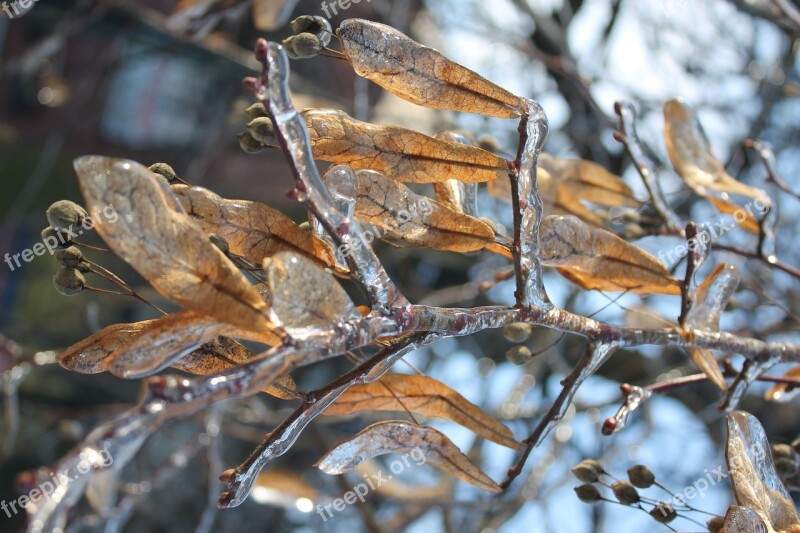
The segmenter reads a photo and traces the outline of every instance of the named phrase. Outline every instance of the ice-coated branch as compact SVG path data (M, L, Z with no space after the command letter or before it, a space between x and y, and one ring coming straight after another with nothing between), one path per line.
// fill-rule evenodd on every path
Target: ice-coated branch
M246 461L234 469L227 470L221 474L220 478L227 486L219 500L219 507L237 507L246 499L258 474L269 462L287 452L308 424L344 393L350 387L357 384L369 383L378 379L405 355L434 341L440 337L433 334L411 334L405 337L394 340L383 350L374 355L368 360L324 387L308 394L306 401L266 437Z
M296 181L296 197L305 203L314 215L322 224L338 246L345 246L349 251L345 258L355 280L359 282L371 299L372 305L386 311L393 305L406 303L384 269L380 261L368 243L360 226L353 220L340 212L333 197L322 181L314 161L306 124L291 103L288 84L289 76L289 63L285 50L277 43L259 39L256 45L256 59L264 65L261 76L252 83L257 97L263 101L273 123L277 140L288 159ZM336 172L347 172L340 167Z
M615 111L619 117L619 129L614 134L615 139L623 145L628 155L635 165L650 196L656 211L670 230L679 234L683 229L683 224L680 219L672 210L663 197L659 186L656 180L656 174L651 163L645 153L636 130L636 114L634 106L626 101L615 102Z
M520 140L516 159L510 172L514 226L514 256L517 286L515 295L518 304L528 307L535 306L545 309L551 308L551 304L544 288L542 265L539 256L539 233L542 219L543 205L537 186L537 166L539 155L546 141L548 133L548 122L545 112L538 102L524 98L525 109L519 125Z
M509 469L507 478L499 485L506 489L521 472L531 452L540 445L543 440L549 433L564 417L577 391L584 382L600 368L621 345L617 343L601 343L595 344L589 343L586 352L570 374L562 382L562 390L546 414L542 418L529 437L522 441L525 446L516 465Z

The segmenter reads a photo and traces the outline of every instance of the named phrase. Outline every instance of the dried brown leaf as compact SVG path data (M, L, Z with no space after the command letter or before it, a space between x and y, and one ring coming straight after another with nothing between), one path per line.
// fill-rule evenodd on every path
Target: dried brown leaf
M146 320L140 322L115 324L107 327L69 347L57 356L57 362L66 369L83 374L92 374L104 371L102 363L110 354L127 344L156 320Z
M599 164L587 160L558 158L542 152L539 159L539 166L548 172L561 188L567 192L568 196L596 204L611 207L639 207L640 203L634 198L631 190L620 177L609 172Z
M722 163L713 155L709 141L696 115L695 111L677 99L666 101L664 108L665 123L664 135L669 157L675 169L687 185L700 196L706 197L710 191L742 195L755 199L765 197L764 192L745 185L728 175Z
M541 222L540 245L542 264L557 267L561 274L584 288L608 291L627 291L638 294L658 293L667 294L680 294L680 284L655 257L605 230L592 227L573 216L548 216Z
M309 232L302 229L288 217L279 211L261 203L251 201L226 199L205 188L180 184L171 186L186 211L200 226L208 234L214 234L226 240L231 253L244 257L256 264L261 264L264 258L272 256L281 251L293 251L320 261L327 266L332 265L333 259L331 250L325 243Z
M479 250L490 244L495 242L495 234L491 227L476 218L458 212L439 202L417 194L403 184L373 171L361 170L356 173L356 195L355 216L386 231L389 236L400 239L415 245L457 252L469 252Z
M476 73L448 59L436 50L423 46L397 30L385 25L361 19L349 19L342 22L336 33L341 39L345 53L357 74L374 82L398 97L429 108L468 112L503 118L516 118L521 116L522 103L520 98L487 80Z
M206 376L218 374L235 368L249 361L253 356L252 352L237 342L227 337L219 337L204 344L172 364L172 368L184 371L192 374ZM286 374L276 379L264 392L279 399L289 400L296 399L296 384L290 375Z
M543 205L544 216L555 215L571 215L576 216L588 224L599 227L603 227L603 220L581 203L577 196L571 193L558 181L553 178L548 171L542 168L537 168L537 186ZM493 196L508 203L512 201L510 179L506 176L491 181L487 184L489 193Z
M368 410L385 411L409 411L423 415L446 419L458 423L486 439L514 449L521 449L522 445L514 439L513 435L507 427L481 410L458 393L439 381L426 376L389 373L373 383L358 384L351 387L326 409L325 414L332 415L346 415Z
M338 164L346 164L355 169L371 169L393 179L405 182L432 183L455 179L466 182L485 182L508 174L508 166L505 160L479 148L437 139L402 127L377 125L359 121L341 111L326 109L309 109L301 112L308 126L314 158Z
M747 231L756 234L760 234L760 225L758 219L744 208L736 204L708 194L705 198L722 213L733 216L735 223ZM739 212L745 216L741 221L736 216Z
M782 403L790 400L796 396L800 389L787 384L779 383L768 390L765 394L765 399L769 401L773 401ZM800 378L800 366L796 366L788 370L783 377L796 379Z
M153 374L165 368L201 345L211 341L220 336L236 337L271 345L277 345L281 339L270 332L260 335L237 328L229 324L222 323L212 317L192 311L180 311L165 316L150 323L144 328L129 342L116 350L101 362L101 368L117 376L125 378L137 378Z
M481 489L490 492L500 492L500 488L491 478L473 463L442 433L432 428L401 421L387 421L371 425L353 437L338 444L314 465L327 474L336 475L352 470L360 463L377 456L392 453L421 454L420 464L429 464Z
M275 329L267 315L267 306L258 292L222 252L210 242L199 226L186 214L172 209L169 189L162 185L147 168L135 162L98 156L78 158L74 163L83 194L91 212L112 205L120 217L115 223L97 224L96 229L109 246L113 250L149 281L158 292L188 309L207 314L219 320L253 332L263 333Z

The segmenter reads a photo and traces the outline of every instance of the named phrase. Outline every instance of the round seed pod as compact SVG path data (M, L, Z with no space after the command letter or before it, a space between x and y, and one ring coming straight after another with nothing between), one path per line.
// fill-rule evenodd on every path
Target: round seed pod
M248 107L245 111L251 119L255 119L261 117L268 117L268 112L266 108L262 102L257 102Z
M617 500L621 503L628 505L638 503L640 499L638 492L632 484L626 481L619 481L614 483L611 487Z
M43 241L48 241L51 239L56 239L57 242L56 249L62 249L71 246L71 241L69 240L69 236L59 232L52 227L48 226L41 231L41 236Z
M597 460L587 459L582 461L572 468L571 471L579 480L585 483L593 483L598 481L600 475L604 474L606 472Z
M71 296L79 293L85 288L86 280L81 272L74 268L60 268L53 277L55 289L64 296Z
M787 444L774 444L772 447L772 454L774 459L784 458L789 459L794 459L794 454L793 450L791 446Z
M587 483L574 488L577 495L580 500L585 503L594 503L603 499L599 491L595 485Z
M482 149L494 153L496 153L500 151L499 143L496 138L490 135L482 135L478 140L478 146Z
M66 200L61 200L54 203L47 209L46 214L50 226L56 229L65 229L74 226L80 225L84 219L88 214L84 208L74 202Z
M516 365L522 365L527 363L532 358L532 354L529 348L525 346L516 346L506 351L506 358L511 362Z
M290 22L290 27L294 34L300 34L305 32L314 34L320 38L323 46L327 46L330 41L332 33L332 28L329 22L326 18L318 16L303 15Z
M226 240L219 236L215 234L210 234L208 239L224 253L227 254L229 253L229 246Z
M290 59L303 59L315 57L323 50L323 43L319 36L312 33L304 32L286 39L281 43L285 48Z
M715 516L707 521L706 523L709 533L721 533L724 523L724 517L719 516Z
M76 268L83 260L83 252L76 246L70 246L70 247L55 250L54 255L60 266L67 268Z
M168 164L159 162L154 164L149 167L149 170L154 173L165 178L167 180L168 184L177 181L177 175L172 167Z
M249 154L255 154L264 150L266 146L253 138L249 132L243 132L238 135L239 145L243 151Z
M674 508L669 504L661 502L650 511L649 512L650 516L654 518L658 523L666 524L674 520L678 515Z
M792 459L784 457L780 457L774 460L774 465L777 472L781 477L790 477L794 475L797 471L798 464Z
M652 471L646 465L636 465L626 470L630 481L635 487L642 488L647 488L651 486L655 483L655 477Z
M530 336L533 328L530 324L524 323L514 323L505 326L503 329L503 334L505 338L511 342L520 343L525 342Z
M247 124L248 131L253 138L260 143L267 146L277 146L278 144L277 139L275 135L274 126L270 118L266 117L260 117L252 120Z

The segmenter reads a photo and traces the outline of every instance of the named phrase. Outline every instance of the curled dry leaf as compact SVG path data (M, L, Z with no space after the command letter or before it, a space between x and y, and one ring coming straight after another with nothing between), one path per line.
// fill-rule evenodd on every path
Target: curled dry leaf
M786 490L777 473L771 457L770 446L762 426L758 420L747 412L735 411L727 416L728 437L726 451L726 459L735 498L738 504L756 513L766 525L768 532L800 530L800 518L790 495Z
M139 322L115 324L104 328L98 332L82 340L60 353L57 357L57 361L64 369L84 374L92 374L104 371L103 362L108 356L128 343L156 320L147 320Z
M377 172L366 170L361 170L356 173L356 193L355 216L386 231L389 236L400 239L415 245L457 252L470 252L479 250L495 242L495 234L491 227L476 218L458 212L441 203L415 193L403 184L388 178Z
M745 507L730 505L724 518L722 532L729 533L769 533L775 531L767 526L757 513Z
M784 383L779 383L768 390L765 394L765 399L769 401L773 401L782 403L787 402L796 396L800 389ZM788 370L783 377L796 379L800 378L800 366L796 366Z
M627 291L638 294L658 293L667 294L680 294L680 284L655 257L605 230L589 226L574 216L547 216L542 222L540 236L540 247L542 264L557 267L561 274L584 288L608 291Z
M270 332L259 335L218 321L210 316L191 311L179 311L165 316L152 322L145 327L129 342L116 350L103 360L100 366L102 370L107 370L114 375L125 378L138 378L151 375L169 366L201 345L211 341L220 336L237 337L272 345L279 344L280 338Z
M57 361L65 369L79 373L92 374L103 372L109 368L109 360L114 358L113 354L122 352L139 338L143 332L159 327L163 329L164 319L174 320L173 314L161 319L148 320L135 323L111 325L75 344L58 355ZM173 362L171 367L194 374L203 375L210 375L234 368L245 362L252 357L252 353L238 343L226 337L219 337L198 347L180 359ZM295 388L289 376L283 376L264 392L283 399L294 398L288 393ZM175 336L180 336L181 331L174 331Z
M74 164L82 190L90 211L95 212L111 205L120 216L114 224L97 224L96 229L112 250L125 260L161 294L188 309L207 314L219 320L253 332L262 333L275 329L268 318L266 305L258 292L222 252L208 240L202 229L186 214L173 209L168 187L162 185L147 168L135 162L98 156L90 156L77 159Z
M268 292L267 297L270 304L270 312L273 320L293 336L302 337L336 329L343 320L361 318L360 314L355 308L353 302L335 278L304 257L290 252L282 252L265 261L264 269L267 276Z
M521 114L523 104L521 99L470 70L448 59L436 50L423 46L392 27L361 19L349 19L342 22L336 33L341 40L345 54L358 75L370 80L399 97L416 104L431 108L467 112L503 118L518 118Z
M403 411L408 410L414 413L451 420L469 429L486 439L514 449L521 449L522 445L514 439L513 435L507 427L487 414L458 393L439 381L426 376L389 373L376 382L355 385L346 390L324 413L328 415L346 415L368 410L389 411Z
M353 437L338 444L314 465L327 474L338 475L351 470L364 461L382 455L392 453L407 453L420 464L429 464L483 490L491 492L500 492L500 488L491 478L473 463L442 433L432 428L401 421L386 421L371 425Z
M332 253L327 245L309 232L304 230L283 213L259 202L226 199L205 188L180 184L171 186L186 212L194 219L207 234L214 234L224 239L228 245L231 253L244 257L256 264L261 264L264 258L272 256L281 251L293 251L320 261L326 265L332 265Z
M508 166L504 159L479 148L437 139L402 127L377 125L359 121L341 111L328 109L309 109L301 112L308 126L314 158L338 164L346 164L355 169L370 169L402 182L432 183L455 179L466 182L485 182L508 174Z

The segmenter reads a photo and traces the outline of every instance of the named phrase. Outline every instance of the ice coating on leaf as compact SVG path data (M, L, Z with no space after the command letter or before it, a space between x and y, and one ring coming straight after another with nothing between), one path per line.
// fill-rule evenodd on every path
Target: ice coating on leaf
M399 126L373 124L357 120L343 111L332 109L305 109L300 114L306 123L314 157L319 160L348 165L355 169L372 169L398 181L418 183L436 183L454 179L476 183L489 181L506 175L508 166L505 160L489 152L479 148L439 139Z
M265 303L259 294L230 260L215 246L211 243L203 231L188 215L170 208L176 201L172 192L145 167L132 161L96 156L86 156L75 160L74 165L84 197L91 213L112 205L120 217L114 224L96 224L96 230L113 251L128 263L160 293L183 307L213 316L220 321L258 332L268 331L274 327L267 318Z
M687 323L699 329L705 329L711 331L718 331L720 318L722 313L728 304L740 281L740 273L734 265L722 265L706 279L692 295L692 307L687 315Z
M726 513L722 531L726 532L747 533L775 533L773 529L767 526L758 514L752 510L745 507L731 505Z
M559 267L559 271L569 279L588 289L645 293L680 294L680 285L661 262L653 256L606 230L589 226L575 216L547 216L542 223L540 242L540 256L544 265Z
M448 59L436 50L423 46L392 27L361 19L349 19L342 22L336 33L340 37L344 51L357 74L370 80L403 99L429 108L468 112L503 118L515 118L520 116L523 105L520 98L485 79L474 72Z
M327 330L335 328L341 320L360 317L348 295L332 275L327 273L302 256L289 252L281 252L265 262L265 271L269 288L270 313L274 321L294 337L302 337L320 330Z
M765 523L769 531L783 531L792 526L800 526L800 518L791 497L777 474L772 460L771 449L762 425L755 417L743 411L734 411L726 416L728 433L726 452L726 459L735 498L738 504L755 512Z
M269 257L281 251L293 251L318 260L327 266L331 258L331 251L316 243L312 235L302 229L288 217L279 211L259 202L226 199L207 189L201 187L176 184L171 187L188 214L200 225L207 234L213 234L224 239L232 253L246 258L255 264L260 264L265 257Z
M443 204L414 192L402 183L392 180L381 174L370 170L358 170L356 174L357 201L355 207L355 215L360 219L376 226L390 236L415 245L457 252L470 252L482 249L495 243L495 234L493 229L484 222L468 215L456 211Z
M403 453L411 455L419 464L428 464L451 474L460 479L489 492L500 492L500 487L465 455L442 433L432 428L401 421L387 421L371 425L350 439L340 443L319 460L316 466L325 473L335 475L350 471L364 461L382 455L392 453Z

